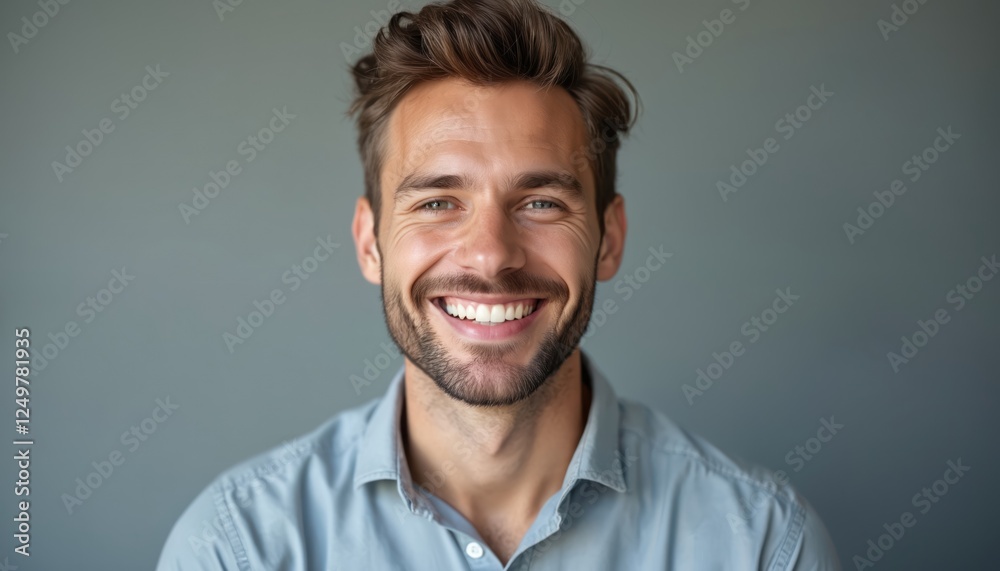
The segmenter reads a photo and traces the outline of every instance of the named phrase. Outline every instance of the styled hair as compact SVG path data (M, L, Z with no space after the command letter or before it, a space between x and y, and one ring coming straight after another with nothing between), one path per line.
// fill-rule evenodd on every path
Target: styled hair
M381 172L385 159L385 140L390 116L397 103L418 83L450 77L460 78L475 86L492 86L511 81L527 81L542 87L560 86L577 102L587 130L588 144L574 154L574 161L589 160L595 178L597 214L603 237L605 209L616 195L616 157L621 137L635 124L641 102L633 85L619 72L598 64L588 63L584 44L567 23L533 0L453 0L424 6L418 13L396 12L374 38L372 52L364 56L351 67L357 91L347 114L356 117L359 150L364 167L365 194L372 206L377 234L381 207Z

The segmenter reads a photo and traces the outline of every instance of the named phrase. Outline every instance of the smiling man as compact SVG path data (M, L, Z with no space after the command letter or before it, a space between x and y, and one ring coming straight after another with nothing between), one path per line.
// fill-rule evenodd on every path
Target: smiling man
M366 190L357 203L352 227L360 269L367 280L380 286L387 326L406 359L384 397L337 415L291 448L269 452L225 472L194 501L175 526L161 557L159 569L427 569L617 570L710 569L826 570L840 568L829 537L809 503L768 472L733 460L647 406L618 399L607 379L578 348L593 307L596 281L613 279L621 264L627 227L624 200L615 188L618 142L635 121L637 100L631 84L615 71L587 63L580 39L563 21L531 0L456 0L394 16L353 70L358 90L351 112L357 116Z

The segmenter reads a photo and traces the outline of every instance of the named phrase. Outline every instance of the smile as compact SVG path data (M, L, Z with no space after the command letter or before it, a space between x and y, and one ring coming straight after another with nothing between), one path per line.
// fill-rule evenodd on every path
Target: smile
M461 320L474 321L480 324L496 324L510 321L519 320L529 315L534 311L540 300L534 299L527 299L515 300L504 303L480 303L467 299L455 297L441 297L438 302L448 315Z
M456 332L465 337L483 341L499 341L512 338L526 330L535 320L541 308L545 306L547 300L536 298L475 300L450 296L434 298L431 303L440 310L441 315Z

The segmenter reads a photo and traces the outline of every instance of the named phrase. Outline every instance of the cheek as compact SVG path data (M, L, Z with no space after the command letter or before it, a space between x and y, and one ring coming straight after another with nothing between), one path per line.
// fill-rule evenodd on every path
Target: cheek
M579 218L558 222L531 230L538 234L532 241L545 244L547 249L558 251L561 257L575 259L590 259L594 258L599 247L598 241L599 229L595 224L592 229Z
M383 251L383 268L386 279L406 292L410 291L413 284L429 271L445 254L448 248L448 238L440 232L402 228L396 231L391 239L385 243Z
M592 244L572 234L562 234L558 236L548 236L544 239L533 240L533 244L538 244L530 250L528 257L529 261L528 267L529 271L541 272L561 281L569 290L570 299L566 301L572 305L574 299L582 295L582 289L587 286L582 282L591 280L593 276L594 261L596 254Z
M394 257L398 259L400 264L413 268L429 267L445 256L452 246L452 236L440 230L421 229L402 232L397 234L391 246Z
M563 260L562 265L571 266L593 262L599 247L596 230L593 234L577 220L572 223L558 223L546 228L530 241L533 243L542 244L545 248L538 248L539 252L550 258Z

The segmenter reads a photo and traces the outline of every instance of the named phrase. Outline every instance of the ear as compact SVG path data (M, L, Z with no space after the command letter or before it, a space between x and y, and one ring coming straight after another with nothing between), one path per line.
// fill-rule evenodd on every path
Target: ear
M600 248L597 270L597 280L606 281L612 279L619 269L623 256L625 238L627 230L627 219L624 206L624 198L619 194L608 204L604 213L605 231Z
M358 261L362 274L369 283L379 285L381 282L381 258L374 229L374 214L368 199L363 196L357 200L352 227L352 232L355 244Z

